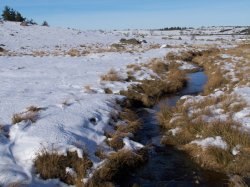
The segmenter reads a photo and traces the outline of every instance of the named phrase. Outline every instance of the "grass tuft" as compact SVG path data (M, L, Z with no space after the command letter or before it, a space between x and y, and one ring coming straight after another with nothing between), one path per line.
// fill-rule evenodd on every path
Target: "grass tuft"
M123 81L123 79L116 70L112 69L106 74L101 76L101 80L104 81L113 81L111 82L116 81Z
M86 186L102 186L100 185L105 184L104 186L108 184L110 185L118 181L130 172L135 169L139 167L145 162L147 158L145 150L141 150L136 153L133 152L129 150L121 150L108 156L107 160L106 161L102 167L95 172L93 176L88 182Z
M77 183L80 183L81 179L86 176L87 172L87 170L91 168L92 167L92 163L89 159L85 154L80 158L78 157L77 152L70 152L68 151L66 156L64 155L60 155L56 150L52 150L51 152L45 149L43 149L36 157L34 162L36 171L40 176L43 179L53 179L58 178L63 182L70 185L73 185ZM75 173L75 175L70 175L72 174L66 172L66 168L72 168Z
M12 123L13 125L19 123L23 121L32 121L30 122L35 123L37 121L39 114L38 116L38 112L28 111L24 113L14 114L12 117Z

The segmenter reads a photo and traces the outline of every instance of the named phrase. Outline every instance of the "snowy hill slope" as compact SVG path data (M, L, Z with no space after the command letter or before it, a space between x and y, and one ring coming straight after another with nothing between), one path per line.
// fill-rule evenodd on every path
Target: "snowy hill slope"
M54 146L64 154L68 149L80 151L86 151L95 164L99 164L100 160L94 154L98 147L102 146L111 151L105 142L105 131L113 129L108 125L111 112L117 108L115 100L123 98L121 96L103 93L107 85L117 92L127 87L130 83L114 83L100 82L100 76L106 73L112 68L116 69L121 75L126 76L126 65L133 63L148 63L150 59L158 57L162 58L170 51L177 52L181 46L184 51L190 43L199 45L214 44L227 47L229 41L244 38L244 36L223 36L221 41L215 36L200 36L191 41L191 31L181 36L179 31L149 33L151 31L139 31L132 33L125 31L104 32L100 31L82 31L70 29L36 26L22 27L19 23L5 22L0 24L0 46L9 52L0 54L0 123L1 127L0 140L0 185L6 185L17 182L33 186L59 184L58 180L43 181L38 178L34 172L33 161L37 153L44 147ZM68 55L54 55L50 52L60 47L61 51L76 48L81 48L81 45L94 46L107 49L112 43L118 43L121 38L135 38L149 42L138 46L125 46L125 48L139 49L132 52L123 51L117 52L105 52L92 53L72 57ZM26 121L13 125L12 119L14 114L25 113L30 106L35 106L43 108L39 113L35 122ZM42 51L49 52L48 56L41 57L32 55L32 51ZM94 89L94 93L86 93L84 86L89 86ZM91 122L91 117L96 120L95 126ZM173 47L159 47L163 44L169 45ZM12 56L9 51L17 54Z

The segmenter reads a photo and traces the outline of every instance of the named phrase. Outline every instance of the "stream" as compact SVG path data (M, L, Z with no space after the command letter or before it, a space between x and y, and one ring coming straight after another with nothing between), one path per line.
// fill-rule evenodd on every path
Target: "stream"
M134 140L144 145L148 145L150 147L149 152L149 158L147 163L132 173L130 173L125 177L124 175L124 180L120 182L119 186L130 187L136 184L143 187L174 187L179 186L183 187L200 186L226 186L228 177L220 173L203 169L193 162L188 155L172 146L166 146L161 144L161 139L164 134L164 130L161 129L155 117L156 112L159 111L162 104L166 104L169 106L175 106L178 100L184 95L196 95L202 91L204 86L207 81L207 76L202 72L197 72L188 74L188 82L186 87L181 91L173 96L169 96L163 99L156 105L152 109L144 108L138 110L139 115L143 122L143 128L136 134Z

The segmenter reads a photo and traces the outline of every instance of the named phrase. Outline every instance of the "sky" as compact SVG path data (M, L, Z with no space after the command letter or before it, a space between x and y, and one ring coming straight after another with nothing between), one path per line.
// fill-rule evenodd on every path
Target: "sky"
M5 5L9 6L20 12L25 17L32 19L38 23L42 23L45 19L51 26L69 27L89 30L90 29L126 29L130 28L145 29L150 29L177 26L195 27L206 26L224 26L231 25L236 26L240 25L245 26L250 26L250 0L0 0L0 8L2 11Z

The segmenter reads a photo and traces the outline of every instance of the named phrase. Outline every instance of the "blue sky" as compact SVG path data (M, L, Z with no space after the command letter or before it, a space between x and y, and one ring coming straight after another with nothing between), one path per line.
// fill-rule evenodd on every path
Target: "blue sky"
M160 28L174 26L192 26L192 27L220 25L250 25L250 0L0 0L0 7L2 10L4 6L7 5L19 11L27 18L33 18L36 22L40 23L45 19L50 25L57 26L78 28L85 29L114 29L137 28Z

